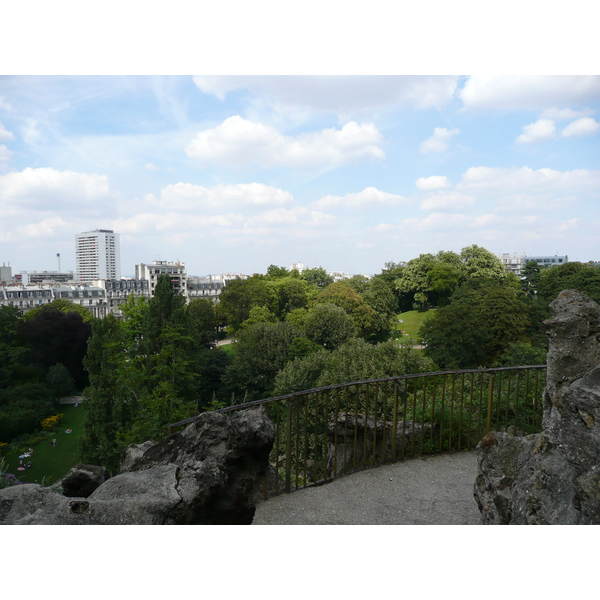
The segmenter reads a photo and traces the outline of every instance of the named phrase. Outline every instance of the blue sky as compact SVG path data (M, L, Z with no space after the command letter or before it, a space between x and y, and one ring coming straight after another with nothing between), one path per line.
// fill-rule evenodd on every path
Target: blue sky
M571 260L600 260L600 76L489 76L17 76L0 76L0 263L10 263L14 271L57 269L56 253L61 253L61 268L75 270L74 234L98 228L113 229L121 234L122 274L133 275L135 264L156 259L185 261L189 274L264 272L270 263L288 267L294 262L354 273L378 273L387 261L408 260L421 254L478 244L496 253L567 254Z

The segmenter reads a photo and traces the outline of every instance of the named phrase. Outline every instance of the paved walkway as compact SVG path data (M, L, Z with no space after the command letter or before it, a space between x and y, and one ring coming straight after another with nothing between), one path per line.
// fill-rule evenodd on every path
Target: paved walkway
M407 460L342 477L328 484L275 497L258 504L253 525L340 524L389 525L393 524L422 525L455 525L480 524L480 515L473 493L477 469L476 452L463 452Z

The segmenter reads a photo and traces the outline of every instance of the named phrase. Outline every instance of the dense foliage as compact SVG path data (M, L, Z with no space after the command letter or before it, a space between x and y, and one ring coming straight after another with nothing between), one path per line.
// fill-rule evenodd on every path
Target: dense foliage
M0 442L6 443L16 436L36 430L43 419L56 410L59 397L73 393L87 384L87 375L83 366L83 362L91 329L90 321L83 318L79 310L71 310L72 304L65 301L58 300L33 310L23 316L16 307L0 306Z
M547 343L543 322L549 315L548 305L563 288L578 289L600 302L600 269L575 262L546 269L529 262L521 280L506 273L498 258L475 244L459 251L420 255L405 266L391 262L375 277L357 276L337 283L320 267L300 272L271 265L265 274L228 282L217 305L205 298L188 302L174 291L168 276L160 277L152 300L130 298L122 307L124 318L93 319L87 310L60 300L23 315L13 307L0 307L0 443L37 428L46 416L57 413L56 398L85 389L87 418L81 442L82 460L117 470L124 445L164 437L166 425L216 407L338 383L444 369L544 363ZM402 311L431 308L437 307L420 332L426 349L413 349L411 339L404 345L392 340L393 326ZM235 341L226 349L216 349L216 340L227 332Z

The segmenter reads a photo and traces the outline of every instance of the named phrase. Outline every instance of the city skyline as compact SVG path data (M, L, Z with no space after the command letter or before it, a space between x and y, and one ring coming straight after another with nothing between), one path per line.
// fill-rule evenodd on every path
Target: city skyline
M74 234L107 228L121 235L121 273L131 277L135 264L161 260L185 262L188 274L265 272L270 263L287 267L296 262L352 273L378 274L388 261L407 261L423 253L459 249L475 243L496 254L517 252L532 255L568 254L570 261L600 260L599 76L242 76L204 77L0 76L0 262L12 264L14 271L56 270L56 255L60 252L63 271L75 270Z

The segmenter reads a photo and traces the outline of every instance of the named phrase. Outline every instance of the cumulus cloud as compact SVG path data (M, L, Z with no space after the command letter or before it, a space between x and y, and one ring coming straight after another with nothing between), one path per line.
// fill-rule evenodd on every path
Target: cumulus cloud
M463 102L465 109L532 110L543 110L558 106L579 106L588 104L596 101L600 92L600 76L581 76L577 75L567 76L541 76L519 75L513 76L503 75L501 76L470 76L466 81L464 87L456 94Z
M33 146L37 145L41 141L42 135L38 128L38 123L35 119L31 118L27 118L25 124L21 129L22 137L26 144Z
M327 209L341 208L364 209L387 208L407 203L408 199L402 196L388 193L379 190L374 187L368 187L357 193L350 193L343 196L328 195L323 197L311 205L316 208Z
M255 96L267 99L280 110L301 108L316 111L328 111L340 114L352 114L383 107L394 107L405 102L419 109L435 108L440 110L452 100L459 81L458 76L391 76L228 76L194 77L195 84L204 93L214 95L223 101L228 92L245 88Z
M600 124L590 117L584 117L572 122L563 129L561 133L563 137L568 137L589 135L593 135L600 131Z
M143 166L148 170L158 170L158 167L155 165L151 163L147 163Z
M416 186L421 190L427 191L440 189L450 187L451 184L449 180L446 176L431 176L429 177L421 177L416 180Z
M579 117L590 116L595 113L589 109L579 110L573 110L569 108L562 109L554 108L544 110L539 117L542 118L556 120L554 121L575 119Z
M561 171L545 168L535 170L528 167L512 168L471 167L463 175L460 183L455 186L460 191L498 195L508 193L542 193L562 194L595 191L600 190L600 170L579 169L570 171Z
M263 208L285 206L295 203L292 194L281 189L259 183L218 185L210 188L181 182L169 185L162 189L160 201L150 195L145 198L149 203L173 209L189 211L227 208L237 210L248 208Z
M12 153L6 146L2 145L0 145L0 162L5 162L10 160L12 155Z
M411 218L405 219L400 222L400 227L423 233L434 230L440 231L441 230L449 231L453 230L474 229L487 228L501 223L502 219L496 215L490 214L472 216L455 213L451 214L439 212L435 212L423 219L417 218Z
M552 120L544 119L540 119L534 123L524 126L522 134L516 138L516 143L530 143L534 142L547 141L555 138L556 128Z
M0 141L5 141L14 140L15 138L14 134L6 129L0 121Z
M457 129L449 130L446 128L440 128L436 127L432 136L420 144L420 153L437 153L446 152L448 149L448 144L451 138L461 132Z
M273 127L244 119L238 115L227 119L219 126L199 132L194 139L185 149L187 155L204 163L214 163L234 166L238 165L259 164L265 167L285 166L303 169L315 169L330 168L358 160L385 158L385 154L379 146L383 140L383 136L373 124L362 124L352 121L343 126L341 130L333 128L311 133L306 133L295 136L285 136Z
M107 176L94 174L84 174L71 171L60 171L50 168L35 168L28 167L20 172L13 172L0 176L0 195L5 203L26 209L45 210L52 210L65 209L77 210L81 207L90 206L97 210L106 210L106 201L113 197Z
M441 191L431 195L423 200L420 207L424 210L436 210L440 211L449 210L458 210L466 208L473 205L476 199L472 196L453 191Z

